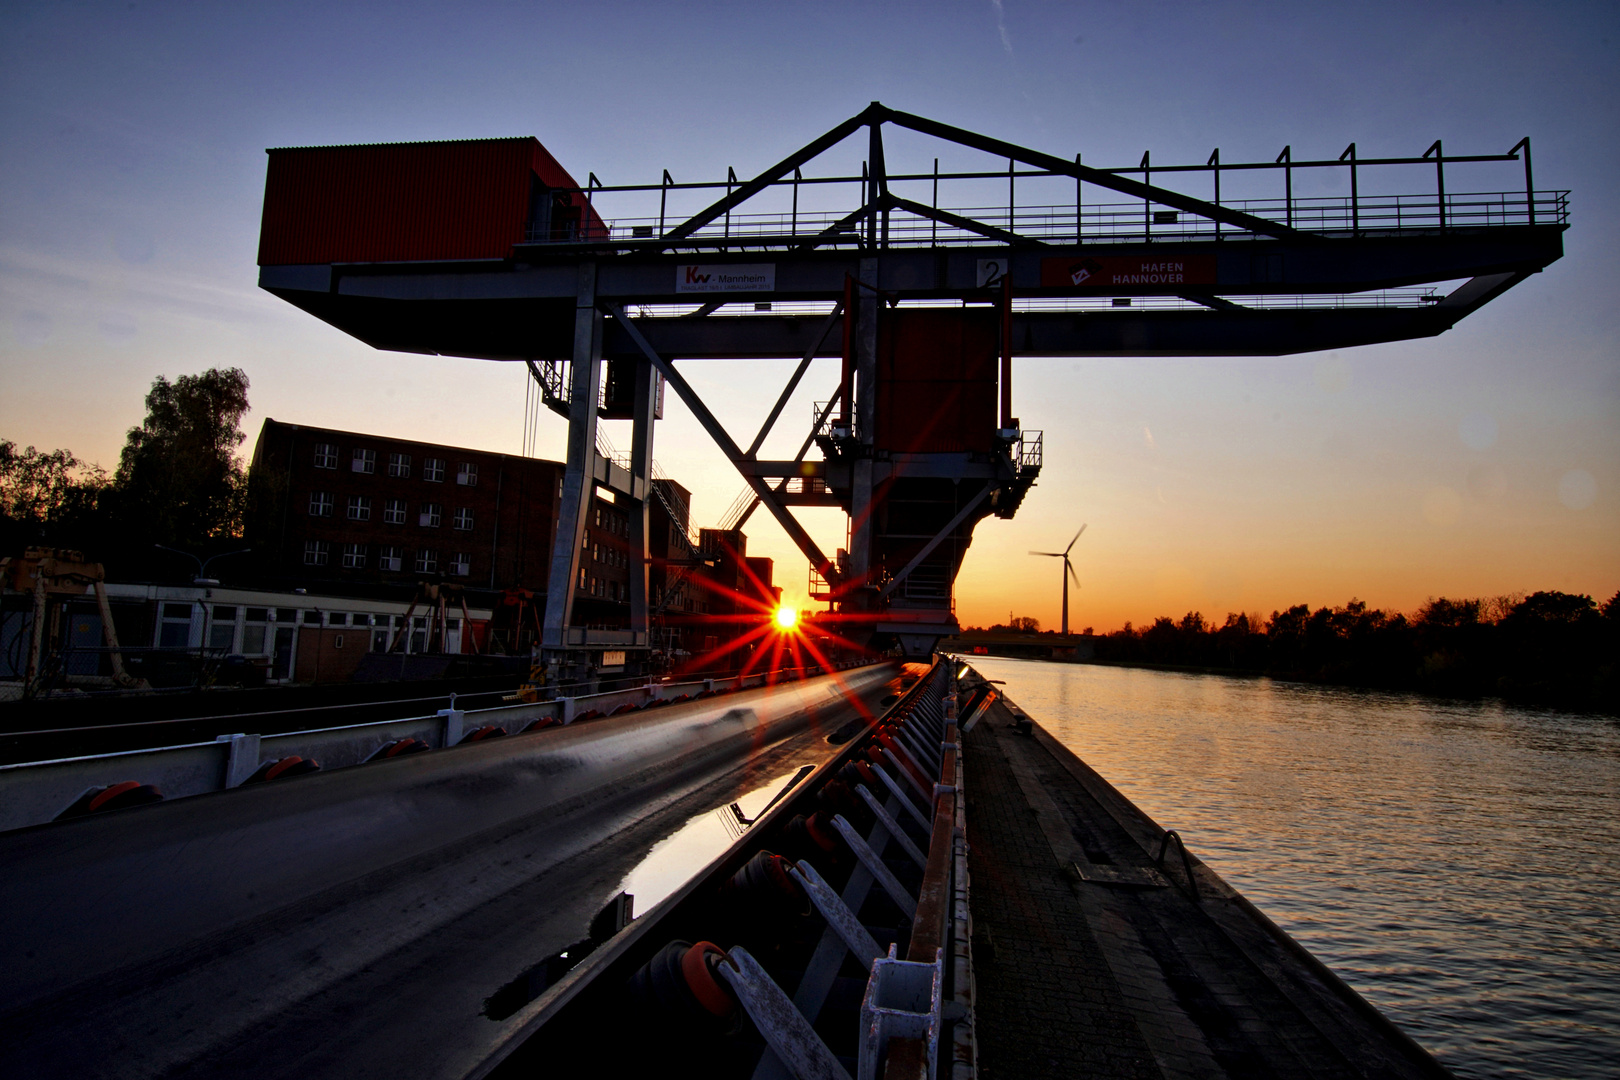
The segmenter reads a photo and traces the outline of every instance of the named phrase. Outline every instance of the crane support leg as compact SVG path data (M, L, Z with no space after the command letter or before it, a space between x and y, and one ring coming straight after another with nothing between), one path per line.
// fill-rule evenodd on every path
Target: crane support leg
M882 302L876 290L878 281L878 259L865 257L859 264L858 287L852 291L855 307L853 333L851 337L852 357L854 433L864 446L871 446L875 435L878 323ZM852 472L849 572L853 583L865 583L871 574L873 525L873 465L871 455L862 453L854 462Z
M565 627L569 627L592 483L590 474L596 453L602 321L595 307L596 264L587 262L579 266L574 328L566 470L557 515L557 528L553 541L543 632L543 647L558 650L565 648Z
M648 554L649 509L653 494L652 461L657 390L657 373L649 362L637 364L633 421L632 474L632 490L640 492L642 497L631 509L629 542L630 576L629 586L630 624L633 640L649 641L649 577Z

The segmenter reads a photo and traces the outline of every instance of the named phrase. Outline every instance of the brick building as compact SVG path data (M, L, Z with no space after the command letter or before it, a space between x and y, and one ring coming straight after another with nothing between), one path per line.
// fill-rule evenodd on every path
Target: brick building
M490 590L514 587L545 590L556 507L564 466L556 462L345 431L264 421L251 463L252 506L248 538L260 556L262 570L274 579L412 584L423 579L442 579Z
M421 580L458 582L473 590L529 590L544 605L564 467L559 462L348 431L282 423L266 419L253 452L248 540L259 557L260 575L277 585L356 589L408 595ZM663 645L674 652L700 653L738 633L738 618L758 615L727 597L759 592L742 568L747 545L743 533L705 530L702 542L682 541L678 533L690 534L690 493L671 480L660 479L649 509L649 600ZM598 485L587 518L572 621L575 625L615 630L629 626L630 499ZM745 559L769 591L770 559ZM709 564L692 565L699 547ZM504 613L497 604L495 622L499 627Z

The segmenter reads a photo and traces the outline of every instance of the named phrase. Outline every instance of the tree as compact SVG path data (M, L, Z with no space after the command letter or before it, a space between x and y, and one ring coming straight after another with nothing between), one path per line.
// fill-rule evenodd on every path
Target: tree
M99 495L106 488L106 476L99 467L82 463L67 449L42 452L31 446L19 452L11 440L0 440L0 518L4 523L4 542L7 549L33 543L72 544L74 528L93 512Z
M134 539L192 546L201 545L211 539L241 535L246 493L246 473L235 452L245 439L239 425L248 408L249 379L240 368L213 368L198 375L180 376L173 382L159 375L146 398L147 415L143 425L129 430L116 475L117 516Z
M1584 594L1570 594L1557 591L1539 591L1524 598L1509 611L1506 618L1516 624L1536 626L1576 625L1589 622L1599 615L1599 609L1592 597Z
M1614 660L1616 641L1609 622L1592 596L1540 590L1524 598L1499 624L1504 649L1500 676L1504 689L1559 703L1586 706L1607 702L1607 708L1615 709L1620 692Z

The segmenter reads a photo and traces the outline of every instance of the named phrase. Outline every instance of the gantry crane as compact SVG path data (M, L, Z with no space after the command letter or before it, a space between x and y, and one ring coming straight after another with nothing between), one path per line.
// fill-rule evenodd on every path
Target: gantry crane
M1438 140L1419 156L1363 158L1353 143L1337 158L1223 162L1217 149L1204 164L1098 168L875 104L750 178L605 186L591 173L581 186L533 139L271 150L260 257L261 287L379 349L524 362L569 424L567 469L544 609L544 651L557 677L584 670L604 650L645 650L650 644L646 556L654 425L662 382L676 393L738 470L750 490L726 525L734 528L762 506L804 552L839 633L867 647L920 655L955 628L952 585L978 520L1013 515L1042 467L1041 436L1013 414L1014 356L1278 355L1435 335L1561 256L1569 193L1534 188L1528 138L1504 154L1447 156ZM571 624L590 494L601 483L633 501L631 551L641 553L625 628L601 630ZM747 445L720 424L675 360L795 358L799 366ZM793 459L760 458L766 439L816 357L840 358L840 374ZM890 170L885 131L981 156L976 170ZM840 506L849 516L848 544L828 556L793 515L796 506ZM633 420L632 450L626 463L600 453L596 422L606 414ZM806 176L806 167L865 135L862 171ZM1301 171L1338 178L1341 195L1296 197L1293 179ZM1461 172L1523 168L1488 191L1458 191ZM1388 186L1417 169L1432 171L1432 187L1415 194ZM1281 191L1233 200L1234 186L1266 180ZM670 203L719 196L691 215L670 214ZM1072 181L1072 201L1051 202L1052 185Z

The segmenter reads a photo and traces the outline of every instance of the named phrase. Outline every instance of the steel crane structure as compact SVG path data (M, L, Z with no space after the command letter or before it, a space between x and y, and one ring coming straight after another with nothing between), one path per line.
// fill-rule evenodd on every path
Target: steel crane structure
M534 139L270 150L260 287L380 349L524 362L569 426L567 468L550 568L543 634L554 675L577 675L604 651L648 649L647 505L656 494L651 453L662 380L679 397L741 474L749 490L730 526L762 506L799 546L812 567L813 596L831 602L833 624L862 645L920 656L955 628L952 585L978 520L1013 515L1041 469L1041 437L1013 415L1013 357L1278 355L1435 335L1561 256L1569 193L1534 188L1528 138L1504 154L1447 156L1439 140L1417 157L1359 158L1354 143L1338 159L1222 162L1218 149L1204 164L1099 168L874 104L750 178L605 186L592 174L578 185ZM600 629L572 624L592 486L609 486L634 505L628 626ZM675 362L711 358L792 358L800 363L752 438L727 432ZM839 357L842 373L792 459L764 459L759 452L816 357ZM890 170L885 136L940 140L952 154L981 153L987 167L960 172ZM799 506L838 506L849 516L847 545L826 554L794 515ZM633 420L632 452L622 459L598 451L597 420L610 415ZM861 171L806 176L805 168L863 136ZM1501 169L1523 167L1501 190L1459 192L1459 171ZM1297 197L1293 184L1299 172L1335 177L1344 194ZM1028 192L1072 181L1072 201L1029 206ZM1233 188L1266 179L1281 195L1235 200ZM670 204L695 196L713 200L693 215L670 214ZM941 187L976 194L977 206L947 205ZM986 207L985 189L1005 183L1006 202ZM1399 189L1418 171L1424 192Z

